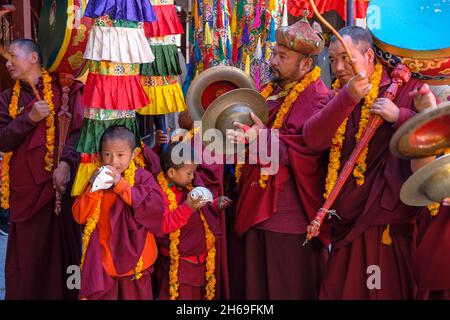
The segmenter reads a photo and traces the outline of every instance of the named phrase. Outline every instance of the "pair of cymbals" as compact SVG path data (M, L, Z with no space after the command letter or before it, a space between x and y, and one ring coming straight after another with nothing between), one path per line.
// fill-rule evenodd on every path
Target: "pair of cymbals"
M224 94L215 100L206 110L202 118L202 129L204 134L211 129L216 129L218 134L221 134L223 150L215 150L219 153L227 155L237 152L233 146L227 146L226 134L228 129L236 129L233 122L238 122L249 126L253 126L253 121L250 116L250 113L254 113L263 123L267 124L269 115L269 111L268 104L258 91L251 89L246 88L242 89L237 89ZM206 147L216 140L204 140L203 141Z
M443 154L446 149L450 148L450 101L439 105L437 108L430 108L425 110L409 120L396 131L391 140L390 145L390 149L393 154L401 158L413 159L439 155ZM401 200L405 203L412 206L424 206L434 202L440 202L445 198L450 196L450 155L445 155L422 167L407 180L402 187L400 195Z
M245 88L256 89L253 79L243 71L238 68L230 66L215 66L202 72L194 79L189 88L186 97L186 101L190 115L194 121L198 121L202 119L203 114L213 101L222 95L230 91L241 88Z

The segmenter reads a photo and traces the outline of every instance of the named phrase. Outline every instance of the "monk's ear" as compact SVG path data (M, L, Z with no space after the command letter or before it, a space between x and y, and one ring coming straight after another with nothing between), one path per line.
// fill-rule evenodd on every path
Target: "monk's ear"
M312 70L312 69L314 66L314 59L311 57L307 57L303 59L302 70L300 71L305 74Z
M166 171L168 172L166 173L168 178L172 180L173 180L173 179L175 176L175 172L176 172L174 168L170 168Z
M39 56L37 52L33 52L29 54L29 58L31 63L34 64L39 64Z
M371 48L369 48L367 52L367 55L368 61L371 65L372 64L375 62L375 54L373 49Z

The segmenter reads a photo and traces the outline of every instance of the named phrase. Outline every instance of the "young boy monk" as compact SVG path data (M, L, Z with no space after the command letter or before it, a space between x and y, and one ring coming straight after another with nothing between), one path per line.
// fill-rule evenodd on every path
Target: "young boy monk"
M134 134L124 127L109 127L102 136L100 158L102 165L111 170L108 174L111 178L108 182L112 182L110 189L91 192L92 184L99 173L99 169L94 173L88 186L83 194L77 198L73 208L73 214L76 221L84 225L80 299L91 299L121 300L130 299L153 299L150 276L157 254L157 249L154 234L160 234L164 202L157 183L152 175L137 165L134 160L136 153L136 143Z

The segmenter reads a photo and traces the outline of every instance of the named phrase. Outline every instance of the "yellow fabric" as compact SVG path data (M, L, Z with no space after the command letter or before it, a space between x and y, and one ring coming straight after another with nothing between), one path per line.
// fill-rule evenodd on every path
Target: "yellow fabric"
M383 232L382 237L382 243L386 245L391 245L392 243L392 239L390 235L390 226L389 223Z
M204 37L204 45L207 46L212 45L213 43L212 39L211 32L209 25L209 23L207 23L205 24Z
M94 172L98 167L98 165L94 163L80 163L74 182L71 193L72 197L75 197L81 195L88 184L90 178Z
M149 86L143 85L144 90L148 96L151 103L147 106L136 111L142 115L158 115L179 112L186 110L186 105L181 87L179 83L170 84L159 86Z

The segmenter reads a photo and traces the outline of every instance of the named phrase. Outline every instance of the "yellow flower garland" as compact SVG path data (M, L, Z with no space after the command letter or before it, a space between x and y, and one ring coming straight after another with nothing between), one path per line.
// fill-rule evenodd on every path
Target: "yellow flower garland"
M145 169L145 161L143 151L144 146L145 146L144 142L141 141L141 146L137 148L137 155L134 160L136 164L138 164L141 168Z
M54 105L52 100L53 94L51 84L52 79L48 72L42 69L42 75L44 87L43 94L44 92L44 100L49 104L50 114L46 119L46 150L45 160L46 164L45 169L47 171L51 171L53 167L55 135L55 121L54 117L55 113ZM1 189L2 193L1 202L1 206L4 210L9 208L10 187L9 165L14 151L10 151L5 154L2 163L2 167L1 180L2 184ZM14 120L19 113L19 99L21 88L20 80L17 80L13 88L12 96L9 108L9 116Z
M345 135L348 119L347 117L340 126L332 140L330 151L329 160L328 171L325 184L325 190L324 197L327 198L336 183L338 176L338 172L340 168L340 161L342 148L345 140ZM361 117L359 123L359 129L355 137L357 142L360 140L361 136L367 125L371 107L372 107L379 94L379 85L381 81L382 73L382 65L377 63L373 74L371 75L370 80L371 89L368 95L365 97L364 104L361 109ZM361 186L364 182L364 175L366 168L366 160L368 151L367 147L362 153L358 159L353 172L355 178L358 186ZM333 89L337 89L341 87L339 80L337 80L333 85Z
M321 70L317 65L297 84L292 88L278 111L275 119L271 129L280 129L282 126L285 117L298 97L307 87L314 82L320 77ZM261 93L261 96L265 99L267 99L273 91L275 87L273 83L269 83L266 87ZM240 178L242 172L243 164L237 164L235 168L235 174L236 184L240 183L239 182ZM259 180L259 185L262 189L266 188L269 175L261 174Z
M101 208L101 198L98 202L95 210L91 217L88 219L85 225L82 240L83 245L82 250L82 255L81 260L80 269L82 269L84 264L85 256L90 240L92 234L96 228L99 220ZM129 167L125 170L123 174L125 180L129 183L131 187L135 185L135 173L137 169L135 162L135 158L130 161ZM134 269L134 275L133 279L139 280L142 277L143 259L141 255Z
M201 210L200 211L200 217L204 225L207 251L205 279L207 280L205 298L208 300L212 300L215 295L215 290L216 280L214 272L215 270L215 257L216 253L215 244L215 237L210 229L206 220ZM179 284L178 277L179 259L180 255L178 249L180 239L181 229L176 230L169 235L170 242L169 249L170 257L169 280L169 290L170 300L176 300L179 295L178 290ZM167 180L162 172L160 172L157 177L158 182L169 201L169 210L173 211L178 208L178 205L175 193L169 188ZM192 191L192 186L188 186L187 189Z

